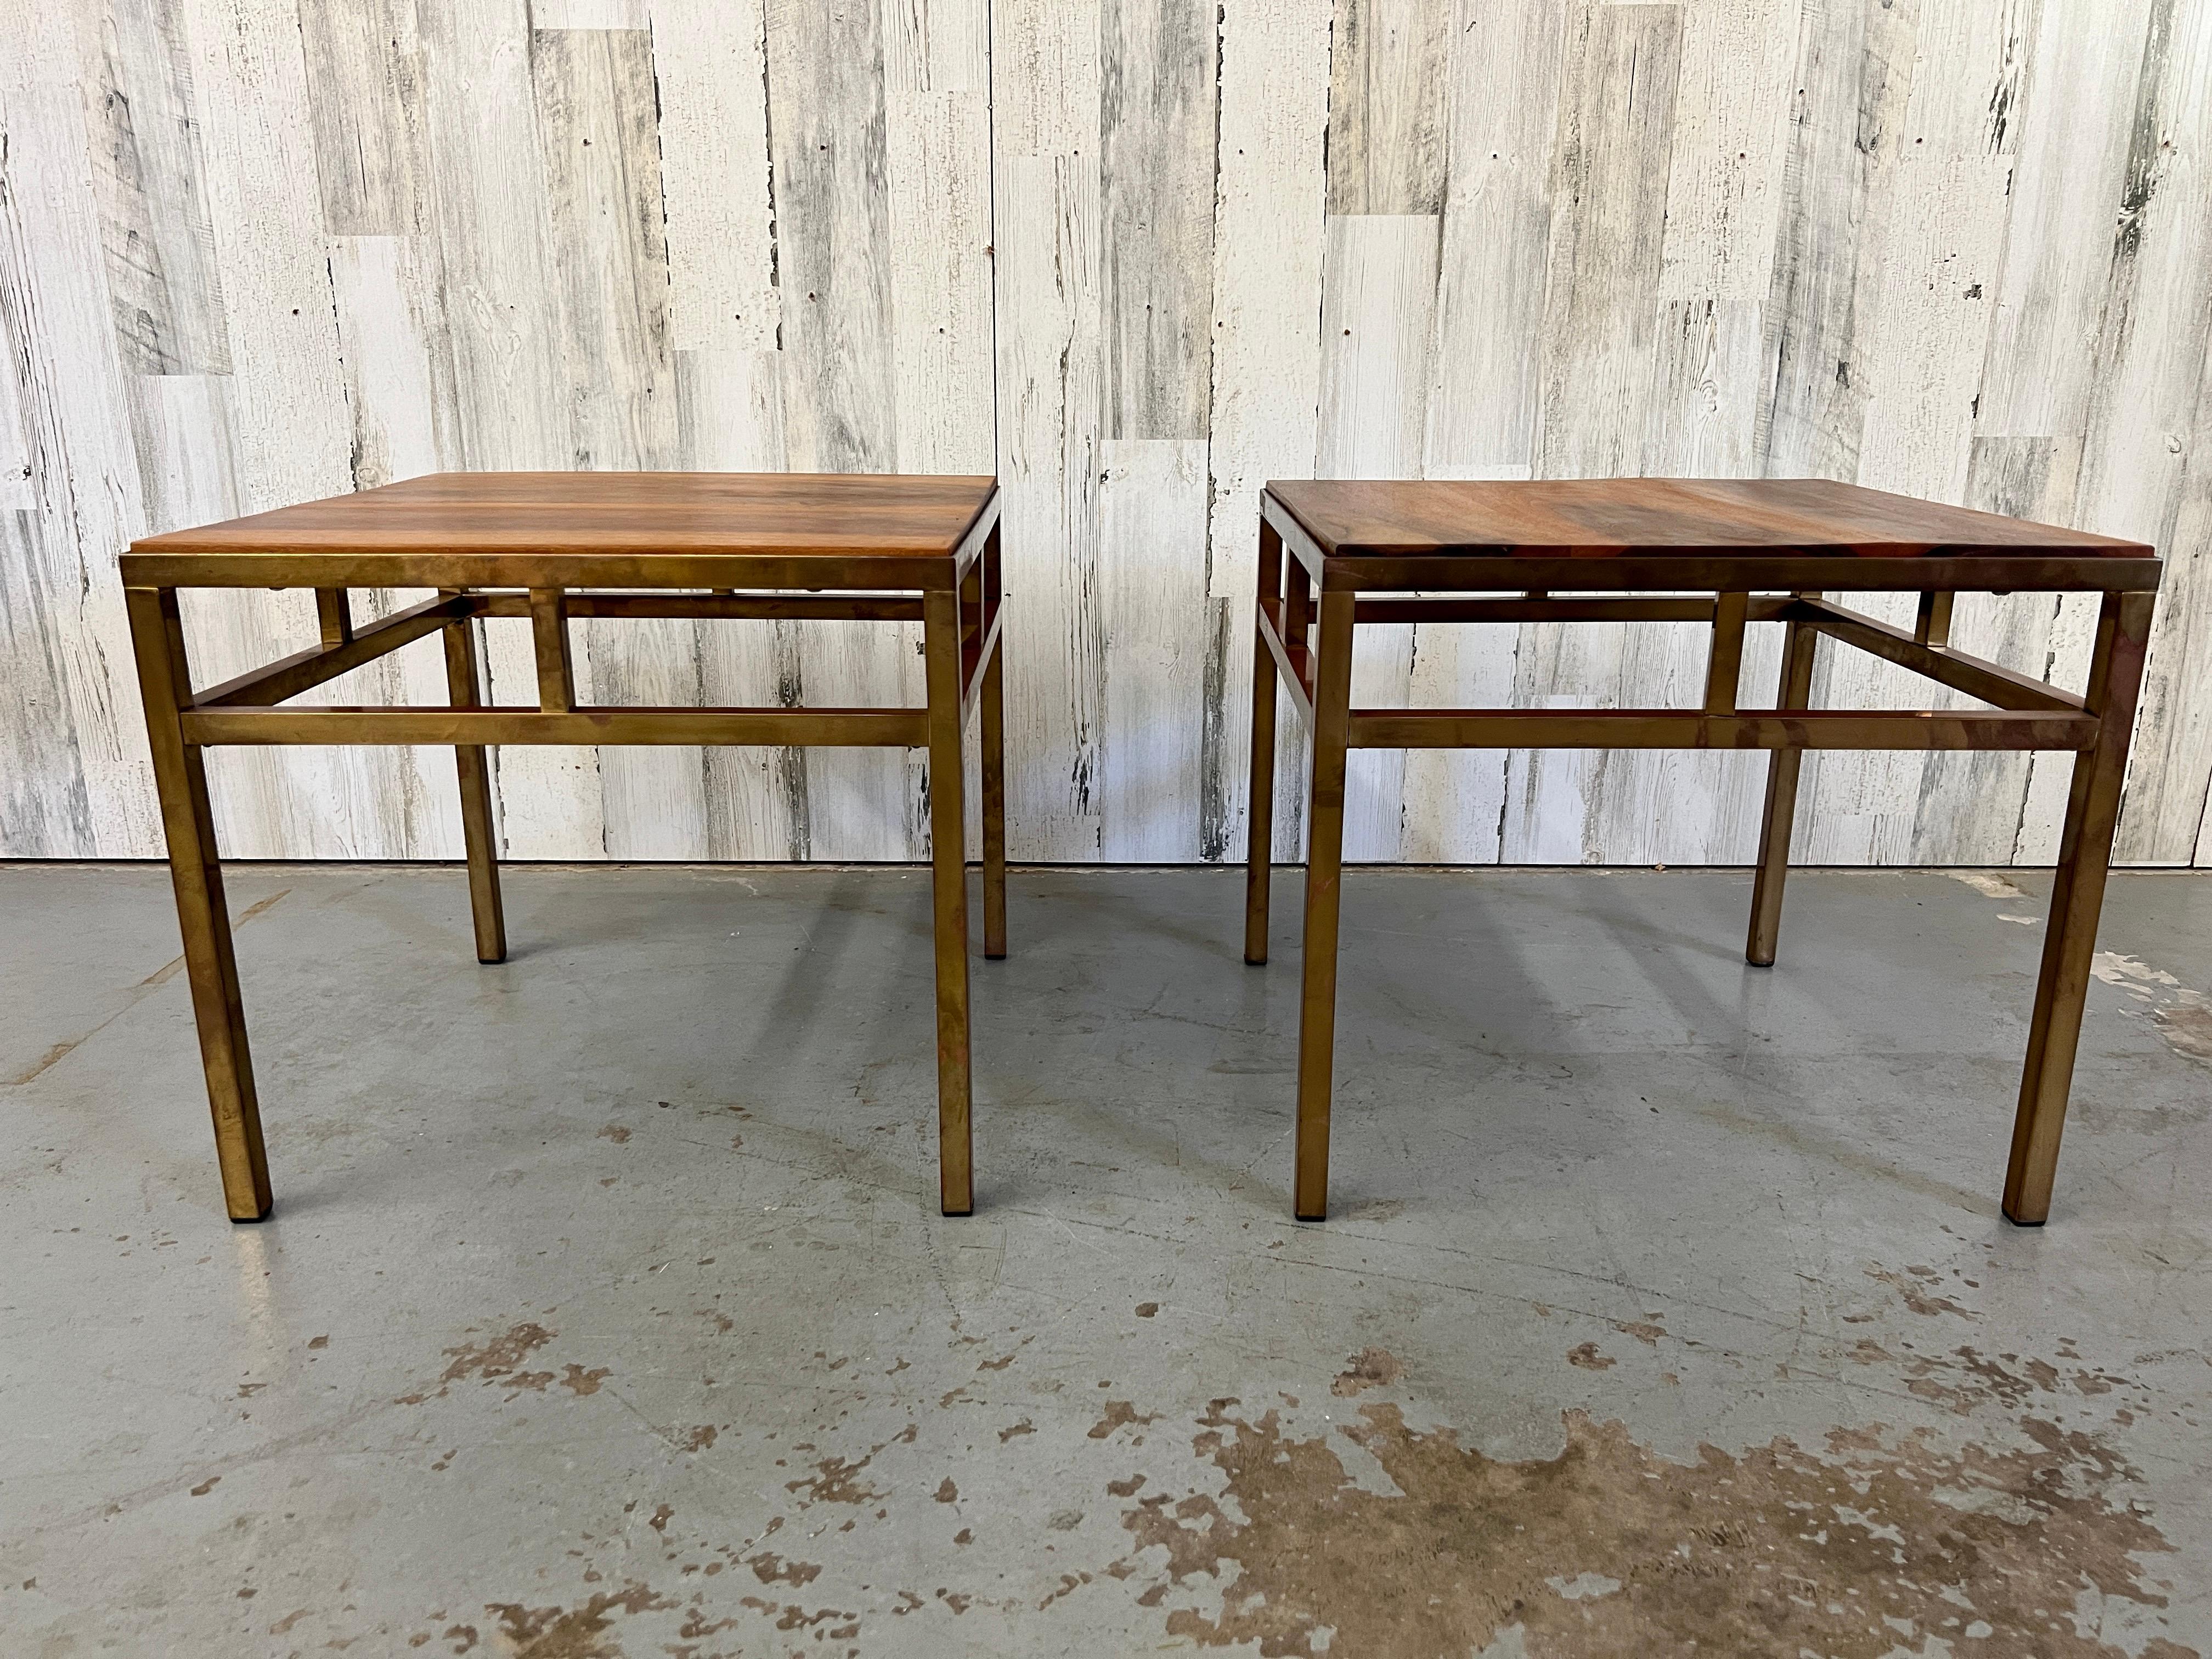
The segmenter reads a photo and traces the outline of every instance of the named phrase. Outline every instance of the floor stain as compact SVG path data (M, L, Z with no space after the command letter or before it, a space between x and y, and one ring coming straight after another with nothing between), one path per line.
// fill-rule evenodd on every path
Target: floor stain
M1132 1401L1110 1400L1106 1402L1102 1418L1087 1431L1087 1438L1103 1439L1113 1434L1118 1427L1133 1425L1148 1425L1157 1419L1157 1414L1146 1415L1136 1413Z
M1614 1358L1600 1352L1595 1341L1586 1341L1569 1352L1566 1357L1569 1364L1582 1369L1596 1371L1610 1369L1617 1363Z
M442 1351L452 1361L439 1380L447 1384L477 1376L486 1381L511 1381L525 1358L547 1344L557 1334L533 1322L515 1324L505 1333L477 1344L464 1344Z
M578 1607L526 1607L518 1603L487 1604L487 1610L500 1620L502 1651L520 1659L623 1659L623 1650L611 1632L615 1613L630 1614L676 1606L640 1583L631 1583L620 1591L595 1594ZM469 1629L469 1644L473 1646L476 1632Z
M1933 1316L1948 1313L1969 1320L1978 1320L1980 1316L1948 1297L1932 1296L1928 1286L1940 1278L1929 1268L1908 1267L1903 1274L1884 1269L1865 1268L1867 1277L1895 1288L1906 1308L1917 1316Z
M2212 1060L2212 1004L2191 992L2182 1000L2154 1011L2153 1022L2170 1048L2184 1056L2198 1060Z
M1385 1387L1397 1381L1404 1370L1401 1363L1384 1348L1370 1347L1348 1359L1347 1368L1333 1381L1330 1392L1337 1397L1350 1398L1371 1387Z
M1500 1462L1460 1445L1454 1430L1413 1431L1394 1404L1366 1404L1343 1432L1381 1464L1398 1491L1379 1494L1353 1482L1327 1437L1286 1436L1273 1409L1250 1421L1219 1401L1199 1421L1192 1448L1226 1477L1223 1493L1155 1494L1122 1514L1137 1548L1163 1551L1162 1576L1138 1600L1163 1607L1195 1577L1217 1581L1220 1612L1171 1607L1164 1631L1206 1648L1251 1644L1267 1658L1335 1652L1397 1659L1480 1651L1518 1626L1516 1651L1765 1656L1808 1651L1847 1659L1953 1650L2058 1659L2118 1659L2122 1652L2073 1620L2079 1595L2160 1609L2166 1599L2141 1560L2172 1549L2130 1497L2138 1474L2098 1437L2027 1418L2014 1445L1946 1447L1927 1431L1836 1430L1820 1451L1781 1438L1734 1456L1708 1445L1686 1466L1638 1447L1622 1424L1566 1413L1565 1449L1555 1457ZM2154 1636L2137 1659L2186 1659L2193 1651Z

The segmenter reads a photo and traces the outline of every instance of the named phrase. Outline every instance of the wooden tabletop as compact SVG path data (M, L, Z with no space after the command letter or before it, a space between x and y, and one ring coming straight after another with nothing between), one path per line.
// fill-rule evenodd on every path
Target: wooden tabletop
M2148 545L1820 480L1689 480L1645 478L1521 482L1390 481L1284 481L1267 484L1278 527L1342 584L1363 587L1672 587L1739 591L1759 587L1890 588L2146 589L2157 586L2160 565Z
M996 481L989 477L583 472L445 473L136 541L122 562L126 586L738 586L946 587L996 515Z

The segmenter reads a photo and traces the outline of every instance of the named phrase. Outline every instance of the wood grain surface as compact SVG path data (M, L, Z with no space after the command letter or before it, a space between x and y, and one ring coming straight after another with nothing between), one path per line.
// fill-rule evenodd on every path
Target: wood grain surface
M117 566L134 538L442 471L665 470L991 475L1005 481L1009 850L1018 860L1232 859L1243 853L1257 493L1267 478L1820 477L2149 544L2166 560L2118 836L2124 862L2212 865L2212 0L859 0L828 10L786 0L60 0L9 11L0 94L0 856L154 856L161 842ZM500 849L507 858L921 858L930 818L918 756L583 748L495 755ZM1756 847L1763 764L1755 755L1356 753L1345 821L1352 858L1741 863ZM574 627L576 696L652 706L919 702L918 623L587 617ZM2071 757L2027 753L1808 757L1795 854L1812 862L2039 863L2056 856ZM1659 622L1360 629L1362 706L1696 707L1705 693L1700 630ZM458 857L462 832L447 750L217 754L209 769L226 852L239 856ZM1961 649L2079 692L2094 641L2093 596L1962 594L1952 631ZM195 673L218 681L316 639L313 595L238 591L185 599ZM426 641L313 694L349 703L445 697L437 647ZM1814 706L1867 708L1921 695L1891 663L1821 647ZM527 628L497 617L478 626L489 701L535 701ZM1285 714L1273 832L1285 856L1303 844L1303 727ZM1747 706L1777 684L1780 628L1751 624L1741 681ZM356 593L364 624L431 597L402 583ZM1910 628L1911 599L1873 592L1853 603Z

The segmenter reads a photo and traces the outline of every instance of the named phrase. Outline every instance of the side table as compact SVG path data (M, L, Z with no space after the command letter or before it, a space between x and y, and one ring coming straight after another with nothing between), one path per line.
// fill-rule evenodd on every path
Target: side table
M2075 758L2002 1207L2016 1224L2046 1220L2160 565L2146 545L1822 481L1633 479L1528 482L1277 482L1261 494L1245 960L1267 961L1277 675L1309 720L1312 746L1293 1207L1301 1220L1326 1218L1346 751L1358 747L1761 749L1771 751L1746 957L1755 966L1773 963L1802 756L1805 749L2073 750ZM1355 709L1350 705L1353 636L1361 623L1634 621L1702 623L1711 631L1703 707L1696 709ZM1957 592L2094 591L2103 596L2085 698L1953 649L1947 641ZM1987 711L1845 711L1808 708L1815 652L1821 638L1869 653L1990 705ZM1786 623L1779 696L1769 709L1737 707L1744 630L1752 620ZM1908 633L1822 598L1838 591L1917 592L1917 622Z
M1006 955L1004 788L999 493L991 477L582 473L444 474L137 541L120 561L228 1213L240 1222L267 1217L272 1196L202 755L218 744L453 744L456 755L478 959L505 959L487 750L495 744L763 744L925 746L930 760L941 1208L951 1216L972 1212L968 939L962 737L969 710L981 703L985 956ZM575 701L568 623L581 617L921 621L927 707L854 708L587 707ZM194 690L179 620L178 588L289 588L315 590L322 638L316 646L223 684ZM301 693L433 633L443 635L449 708L281 708ZM524 618L533 632L538 697L535 708L485 706L473 630L476 617ZM434 587L437 598L356 626L347 591L357 587Z

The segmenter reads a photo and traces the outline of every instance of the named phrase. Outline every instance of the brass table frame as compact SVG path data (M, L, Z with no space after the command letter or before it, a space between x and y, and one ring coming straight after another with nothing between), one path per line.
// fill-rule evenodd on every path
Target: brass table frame
M1006 955L1000 494L994 489L953 555L933 561L672 553L598 560L469 551L368 558L306 552L228 560L219 554L129 553L122 562L125 594L228 1215L240 1223L268 1217L273 1200L202 751L220 744L453 745L456 754L476 946L481 963L500 963L507 953L491 809L490 745L821 745L926 748L930 786L941 1209L949 1216L973 1212L971 1090L963 736L969 713L980 705L984 956ZM568 621L579 617L921 621L924 631L927 707L847 708L588 707L575 702ZM193 690L178 603L179 588L305 586L315 589L321 637L317 646L205 690ZM448 708L279 707L303 692L434 633L442 635L450 701ZM532 629L539 698L537 707L487 707L473 629L477 617L526 618ZM348 586L432 586L439 597L356 627ZM912 582L916 564L930 566L927 586ZM600 592L599 582L649 592Z
M1534 588L1517 597L1410 597L1466 588L1466 565L1422 556L1331 558L1272 491L1261 494L1244 960L1262 966L1267 958L1278 677L1308 720L1311 743L1293 1207L1299 1220L1326 1219L1346 754L1351 748L1527 748L1765 749L1771 752L1746 954L1751 965L1771 966L1775 957L1802 757L1805 749L2074 750L2075 765L2002 1203L2008 1219L2028 1226L2047 1219L2155 596L2140 568L2114 568L2108 586L1987 560L1955 560L1950 580L1910 569L1911 560L1805 560L1778 547L1761 586L1820 582L1779 595L1724 589L1745 573L1742 557L1708 562L1712 596L1557 597ZM1705 702L1699 710L1356 709L1350 703L1354 630L1362 623L1633 621L1705 622L1711 630ZM2101 591L2102 599L2086 698L1953 649L1947 643L1955 592ZM1830 711L1808 708L1816 647L1822 637L1863 650L1990 705L1990 711ZM1786 623L1779 700L1770 710L1737 707L1745 624L1752 620ZM1848 588L1920 592L1917 623L1910 633L1820 599L1819 593ZM1580 588L1658 586L1587 560L1560 578Z

